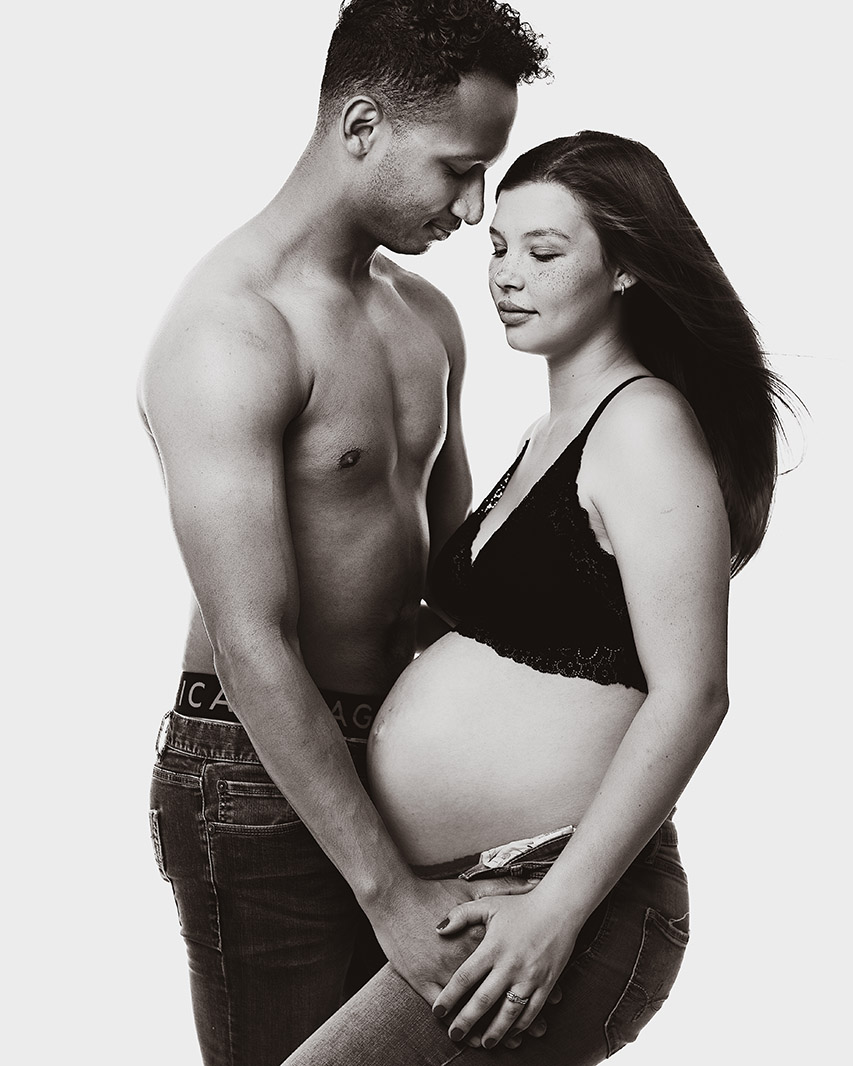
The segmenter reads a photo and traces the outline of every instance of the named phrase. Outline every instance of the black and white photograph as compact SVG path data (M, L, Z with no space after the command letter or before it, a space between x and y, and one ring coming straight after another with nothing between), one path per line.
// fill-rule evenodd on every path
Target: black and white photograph
M27 800L9 821L7 1042L16 1061L241 1066L593 1066L615 1056L627 1066L841 1063L850 936L838 915L849 860L848 531L849 438L847 64L842 11L833 3L566 3L555 0L218 0L128 5L21 5L6 17L7 394L8 796Z

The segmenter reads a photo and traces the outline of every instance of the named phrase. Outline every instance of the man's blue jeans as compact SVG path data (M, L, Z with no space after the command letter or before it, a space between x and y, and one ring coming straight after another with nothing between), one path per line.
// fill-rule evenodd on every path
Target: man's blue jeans
M386 962L350 889L265 772L243 728L238 723L195 719L171 712L161 730L150 800L151 833L160 871L172 886L188 954L194 1014L205 1066L276 1066ZM352 740L349 745L359 772L363 774L366 745Z
M435 1020L428 1004L387 965L287 1060L286 1066L468 1066L594 1066L633 1040L666 1000L679 970L689 935L687 882L678 854L675 826L670 819L665 822L582 929L573 954L558 983L564 995L560 1003L546 1006L547 1032L539 1039L527 1038L513 1051L500 1045L487 1051L449 1040L447 1020ZM484 871L481 863L457 874L472 877L503 875L542 876L560 848L549 844L519 859L514 857L502 870Z

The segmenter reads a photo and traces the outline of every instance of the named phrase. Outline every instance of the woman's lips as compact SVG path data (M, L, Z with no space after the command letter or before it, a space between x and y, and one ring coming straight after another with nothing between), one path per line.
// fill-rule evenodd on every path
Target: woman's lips
M497 302L497 309L502 322L506 325L518 325L530 319L536 312L530 309L527 309L514 304L510 301L501 300Z

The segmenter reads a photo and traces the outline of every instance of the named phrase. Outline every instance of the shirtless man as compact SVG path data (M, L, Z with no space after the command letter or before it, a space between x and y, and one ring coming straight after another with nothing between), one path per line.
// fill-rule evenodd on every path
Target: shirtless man
M214 249L189 275L155 339L140 381L140 408L161 462L175 530L195 596L178 698L161 731L152 788L151 827L161 872L172 883L189 956L195 1017L205 1063L277 1065L385 960L357 927L365 912L391 964L425 997L432 1000L472 946L440 939L433 927L452 905L484 890L462 882L418 882L398 852L363 787L364 743L372 714L415 651L428 557L467 515L471 484L461 438L459 407L464 345L454 311L441 293L376 250L418 254L483 213L484 172L502 152L515 114L517 84L542 75L545 51L512 9L493 0L471 0L463 17L452 0L354 0L343 11L329 48L315 133L292 174L270 205Z

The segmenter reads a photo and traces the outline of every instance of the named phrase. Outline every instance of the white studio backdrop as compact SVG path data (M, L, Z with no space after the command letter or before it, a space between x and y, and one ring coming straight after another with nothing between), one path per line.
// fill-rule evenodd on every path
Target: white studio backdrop
M27 800L10 822L7 931L15 959L7 1004L23 1062L42 1063L73 1053L92 1063L198 1063L183 951L169 887L157 876L147 834L147 791L156 730L176 687L189 597L154 459L135 412L134 382L148 341L182 276L208 248L264 205L277 191L310 135L323 60L338 6L334 1L83 3L33 3L11 17L4 64L9 121L7 307L5 455L11 505L4 528L8 581L5 683L11 796ZM836 4L722 0L709 4L519 0L517 7L550 42L553 83L522 87L517 125L487 189L519 152L545 139L591 127L641 139L660 155L762 332L775 366L810 408L804 461L780 482L774 518L763 550L732 586L731 713L679 806L679 827L693 895L693 941L669 1004L620 1063L840 1063L845 1050L835 1036L843 992L836 974L850 956L839 929L849 706L844 664L849 641L847 527L842 521L849 452L844 424L849 390L849 342L840 317L848 293L845 171L840 146L841 26ZM478 500L506 468L525 427L545 408L542 362L508 349L487 292L488 235L481 225L405 265L423 273L454 300L468 340L469 364L463 411Z

